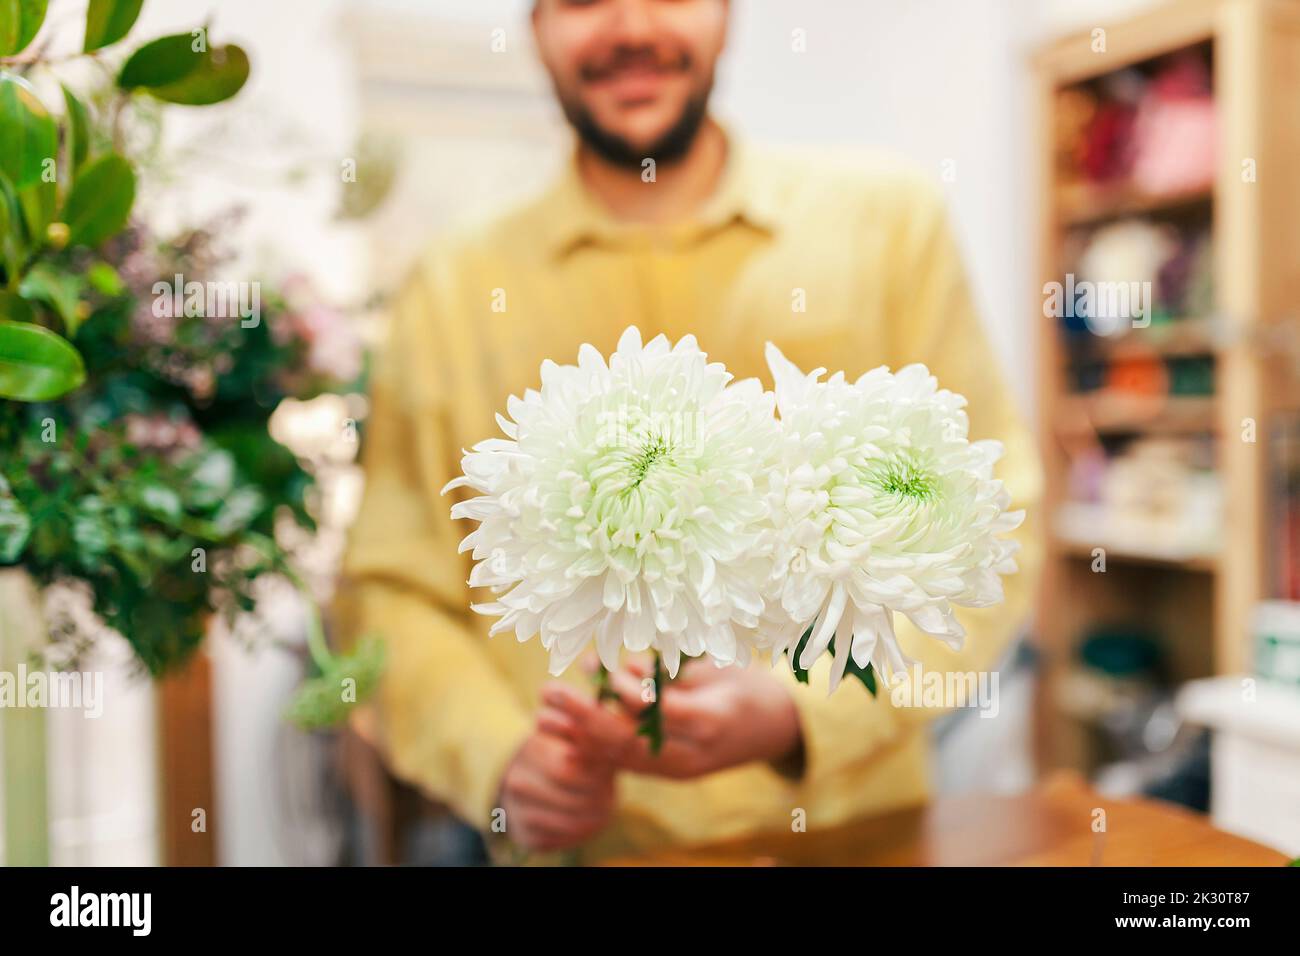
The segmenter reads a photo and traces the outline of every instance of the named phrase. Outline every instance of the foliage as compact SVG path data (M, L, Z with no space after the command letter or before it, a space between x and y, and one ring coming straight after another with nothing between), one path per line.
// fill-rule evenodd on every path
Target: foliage
M49 400L81 386L85 374L67 346L84 317L79 306L86 275L56 268L67 250L95 249L126 228L136 196L136 171L128 158L120 154L120 136L115 134L124 108L134 96L148 96L167 103L206 105L232 98L250 75L248 56L237 46L212 47L205 28L152 41L133 51L115 76L116 93L108 115L94 115L80 96L62 86L62 116L53 116L27 75L48 66L39 53L23 56L38 35L48 9L45 0L5 0L0 3L0 287L6 294L0 301L0 398L28 401ZM86 55L100 59L108 48L124 39L140 14L143 0L90 0L83 49ZM108 135L93 135L96 122L112 128ZM32 331L35 326L46 328L48 335Z
M208 615L215 609L231 614L253 609L252 581L263 572L285 570L285 558L274 541L277 517L312 528L308 502L313 476L267 432L269 418L284 397L307 397L344 384L334 373L356 370L338 362L322 370L311 365L322 323L308 325L300 317L323 310L304 290L263 292L258 323L248 328L239 316L167 315L171 295L153 294L177 274L200 284L225 258L213 243L220 224L156 243L134 227L104 246L102 259L83 250L62 253L51 275L78 277L77 307L86 313L70 341L85 357L86 385L56 402L0 402L0 550L0 562L20 562L42 585L72 576L90 584L97 614L132 643L141 661L156 674L183 660L202 640Z
M793 651L787 651L794 675L800 683L809 684L809 670L801 666L799 662L803 652L816 626L815 622L804 631ZM877 684L873 665L869 662L865 668L861 667L850 657L846 665L845 672L859 680L867 689L873 697L877 696ZM835 641L832 637L827 649L833 660L835 654Z
M90 0L81 55L99 62L113 78L110 89L74 90L56 81L56 61L30 49L46 13L45 0L0 0L0 451L0 564L20 564L42 585L72 579L88 584L96 614L131 643L140 661L154 675L180 664L199 645L214 611L232 616L253 609L255 579L269 572L296 578L275 533L287 523L311 530L311 471L268 433L270 419L280 402L357 384L361 350L344 317L319 302L301 279L282 284L221 282L230 257L219 241L238 225L231 215L179 235L155 238L132 219L140 170L152 161L128 144L157 142L162 113L170 104L207 105L234 97L249 76L249 58L236 46L210 46L206 28L154 40L125 55L118 70L107 61L138 18L144 0ZM321 677L306 685L292 716L317 727L343 716L337 682L348 681L359 701L374 687L383 654L367 643L349 657L332 657L315 626L311 651ZM255 308L241 298L212 309L212 287L250 289ZM56 117L37 93L41 80L62 101Z

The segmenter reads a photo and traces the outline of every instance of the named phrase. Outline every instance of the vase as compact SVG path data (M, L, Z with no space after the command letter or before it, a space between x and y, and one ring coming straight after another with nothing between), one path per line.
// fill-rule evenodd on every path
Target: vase
M49 824L47 794L46 714L41 706L26 706L26 688L19 680L19 671L44 644L46 635L39 593L27 573L20 568L0 568L0 679L10 684L13 694L0 699L0 752L3 762L0 777L3 805L3 861L6 866L47 866L49 862Z

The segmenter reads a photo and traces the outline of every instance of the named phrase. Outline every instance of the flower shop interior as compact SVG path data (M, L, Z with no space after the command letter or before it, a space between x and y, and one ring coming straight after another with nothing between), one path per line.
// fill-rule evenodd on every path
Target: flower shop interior
M25 507L21 522L0 498L0 693L0 861L7 865L277 865L472 864L490 859L483 837L386 760L364 703L332 723L332 702L308 693L333 667L330 605L363 492L370 353L385 340L394 295L439 230L537 191L560 169L572 138L531 43L528 0L148 1L127 35L79 61L86 3L53 1L33 45L0 61L68 124L67 148L125 154L134 170L71 159L82 178L132 175L129 224L108 230L66 208L74 255L50 255L0 296L0 311L32 298L82 351L88 383L46 414L0 398L0 487ZM619 862L1196 864L1300 857L1300 263L1300 112L1300 0L944 0L770 3L736 0L712 104L727 129L748 139L838 156L884 148L928 176L945 204L983 330L1042 460L1042 492L1032 529L1042 561L1031 614L996 663L995 702L953 707L927 724L929 803L859 823L853 840L751 835ZM212 82L244 54L252 68L237 96L197 108L139 67L136 86L163 91L119 106L112 77L131 49L205 23L222 48ZM59 706L53 675L31 706L33 672L93 674L80 707ZM215 331L188 307L214 294L187 277L219 279L230 321ZM1091 813L1104 806L1150 838L1099 842ZM68 427L81 429L66 447L39 429ZM1092 295L1124 299L1091 312L1079 303ZM92 557L121 555L108 575Z

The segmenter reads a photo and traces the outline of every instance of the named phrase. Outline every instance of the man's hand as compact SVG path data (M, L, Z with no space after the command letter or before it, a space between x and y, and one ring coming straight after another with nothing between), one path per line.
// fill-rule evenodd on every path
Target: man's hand
M543 689L543 707L538 717L539 729L568 741L594 759L606 759L622 769L684 780L755 761L768 761L783 770L798 766L802 757L802 738L797 712L788 689L764 668L718 668L706 662L685 663L678 677L661 688L660 708L666 740L659 754L651 755L647 739L636 734L638 714L649 704L649 663L633 659L610 676L610 685L619 698L617 706L605 706L567 684L552 682Z
M527 739L506 769L501 786L501 805L505 811L506 831L512 841L527 851L548 851L566 849L584 842L607 824L614 806L614 767L582 751L571 742L538 729Z

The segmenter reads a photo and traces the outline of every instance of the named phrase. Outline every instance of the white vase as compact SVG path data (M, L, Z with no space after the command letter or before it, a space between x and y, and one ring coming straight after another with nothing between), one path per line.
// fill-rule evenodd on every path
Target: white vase
M0 799L3 805L3 846L0 856L6 866L46 866L49 862L49 820L47 794L46 715L43 708L26 706L26 687L19 680L20 667L26 667L30 655L43 645L46 637L38 591L25 571L15 568L0 569L0 679L8 682L11 695L0 708Z

